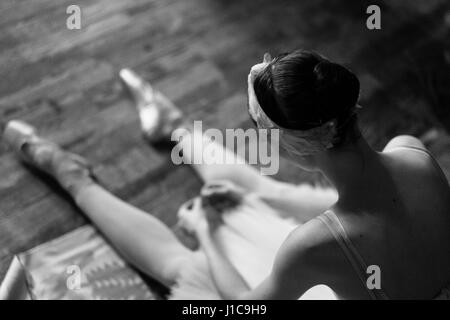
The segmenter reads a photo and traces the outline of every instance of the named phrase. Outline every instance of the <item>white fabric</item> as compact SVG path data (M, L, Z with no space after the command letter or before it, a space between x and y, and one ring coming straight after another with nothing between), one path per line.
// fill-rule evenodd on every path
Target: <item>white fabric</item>
M216 231L220 247L252 289L263 281L270 273L276 252L289 233L299 224L294 218L286 219L282 218L268 205L256 195L251 193L244 195L242 203L239 207L223 215L223 225ZM221 299L211 276L208 263L203 251L197 251L193 262L184 269L178 282L172 289L171 299ZM335 295L328 287L321 285L313 288L303 295L300 299L335 299ZM329 198L330 191L303 186L302 191L306 200L309 194L312 198L317 198L317 193L323 192L325 198Z

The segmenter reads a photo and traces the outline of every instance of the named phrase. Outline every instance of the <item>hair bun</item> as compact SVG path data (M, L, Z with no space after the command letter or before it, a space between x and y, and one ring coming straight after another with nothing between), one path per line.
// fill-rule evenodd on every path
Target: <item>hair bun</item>
M272 68L267 68L255 78L254 89L259 104L269 118L279 126L290 129L305 130L335 118L339 121L347 116L358 100L359 92L359 82L356 76L349 70L343 66L332 62L320 55L313 52L302 50L297 50L290 53L277 56L271 64Z
M316 100L319 107L324 114L333 117L345 117L349 115L357 102L359 94L359 81L348 69L341 65L331 62L327 60L323 60L316 65L314 69Z
M327 60L323 60L316 65L313 72L317 86L323 85L327 83L332 83L336 81L336 80L342 72L349 72L345 68L338 64L331 62Z

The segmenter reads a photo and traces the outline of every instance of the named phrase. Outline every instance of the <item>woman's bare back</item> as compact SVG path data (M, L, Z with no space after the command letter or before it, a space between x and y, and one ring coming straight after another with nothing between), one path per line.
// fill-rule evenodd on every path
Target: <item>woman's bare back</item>
M380 266L381 274L381 285L390 298L410 299L419 298L431 298L437 295L442 288L450 282L450 188L444 174L430 154L423 150L412 147L396 147L381 153L381 158L385 172L375 174L379 180L379 193L367 196L376 198L379 203L373 211L353 213L335 210L351 240L367 264Z

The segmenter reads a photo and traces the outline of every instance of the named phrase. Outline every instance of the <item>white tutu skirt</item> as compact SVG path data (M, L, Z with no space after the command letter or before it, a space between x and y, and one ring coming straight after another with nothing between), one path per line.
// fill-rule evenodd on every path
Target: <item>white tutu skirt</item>
M243 195L241 204L236 208L222 215L223 223L217 230L217 237L218 245L250 287L255 288L270 274L276 253L290 232L300 224L294 215L285 219L283 213L277 212L256 194L248 193ZM186 266L177 282L171 289L170 299L221 299L211 275L207 259L203 251L197 250L194 255L192 263ZM334 199L336 194L332 190L314 188L308 185L292 186L304 199ZM335 295L331 289L324 285L318 285L308 290L300 299L336 299ZM318 193L323 193L323 197L318 197ZM297 214L301 216L301 211Z

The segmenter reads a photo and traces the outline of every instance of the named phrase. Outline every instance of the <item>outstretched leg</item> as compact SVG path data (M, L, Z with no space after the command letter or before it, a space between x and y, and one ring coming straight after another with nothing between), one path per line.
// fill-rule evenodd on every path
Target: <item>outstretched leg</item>
M153 89L151 85L131 70L123 69L120 73L121 80L135 103L140 116L141 126L147 139L151 142L173 139L179 141L178 145L183 151L183 162L191 164L200 177L208 184L222 180L230 181L245 191L257 194L263 199L268 201L282 215L294 216L303 222L321 213L336 201L337 195L334 190L317 189L306 185L298 186L278 181L270 177L261 175L256 169L241 161L242 164L238 164L234 161L209 164L202 162L197 164L194 159L203 159L204 149L222 155L220 159L236 159L233 150L229 150L220 144L212 141L209 137L201 132L195 132L195 129L172 102L159 92Z
M186 130L181 140L180 140L183 145L183 150L192 150L192 152L184 152L183 157L186 163L190 163L202 179L208 184L218 181L224 180L229 181L248 192L252 192L256 194L263 200L273 207L280 216L296 218L299 222L303 223L313 218L322 213L338 200L336 190L330 189L316 188L306 184L297 186L293 184L278 181L270 177L261 175L255 168L247 164L238 164L234 161L230 163L208 164L204 163L196 164L192 159L201 159L203 151L207 149L215 149L216 154L230 154L229 156L221 157L221 159L233 159L234 155L232 151L217 143L212 141L205 135L200 132L194 132L192 128Z
M125 259L147 274L169 287L178 279L180 268L190 263L193 253L178 241L173 233L165 224L155 217L132 206L116 197L97 184L92 184L80 189L75 198L76 203L89 217L92 221L110 241Z
M123 84L135 104L140 117L142 129L146 138L151 142L159 142L173 138L177 140L182 137L183 150L192 150L192 152L183 152L183 157L184 163L192 164L193 168L206 183L219 180L227 180L248 191L260 193L272 194L278 191L282 183L268 177L260 175L256 169L246 164L227 163L213 164L207 164L203 163L199 164L194 163L193 159L203 159L202 150L205 150L207 145L210 150L215 149L219 153L227 153L230 155L225 159L232 159L234 155L233 151L225 148L220 144L215 142L211 142L208 136L203 136L203 132L194 132L192 125L175 105L171 101L158 91L153 89L151 85L131 70L127 69L122 69L119 74ZM185 133L175 134L176 131Z
M285 184L272 178L260 174L257 169L244 162L244 159L236 161L239 155L235 154L233 150L229 150L221 144L211 140L207 135L202 132L196 132L194 128L188 124L185 124L183 137L174 137L180 140L182 150L191 152L183 152L183 162L190 164L206 184L207 183L223 180L230 181L246 191L261 194L278 194L283 185ZM210 153L221 154L220 158L225 162L217 163L196 163L193 159L202 159L203 153L207 148Z
M23 157L25 161L55 178L66 191L74 198L76 203L121 254L131 263L142 271L168 286L172 285L178 277L180 268L191 260L192 252L181 244L169 228L155 217L132 206L119 199L97 184L91 176L87 163L83 158L65 151L58 146L37 136L33 128L23 122L11 121L6 127L3 138Z

